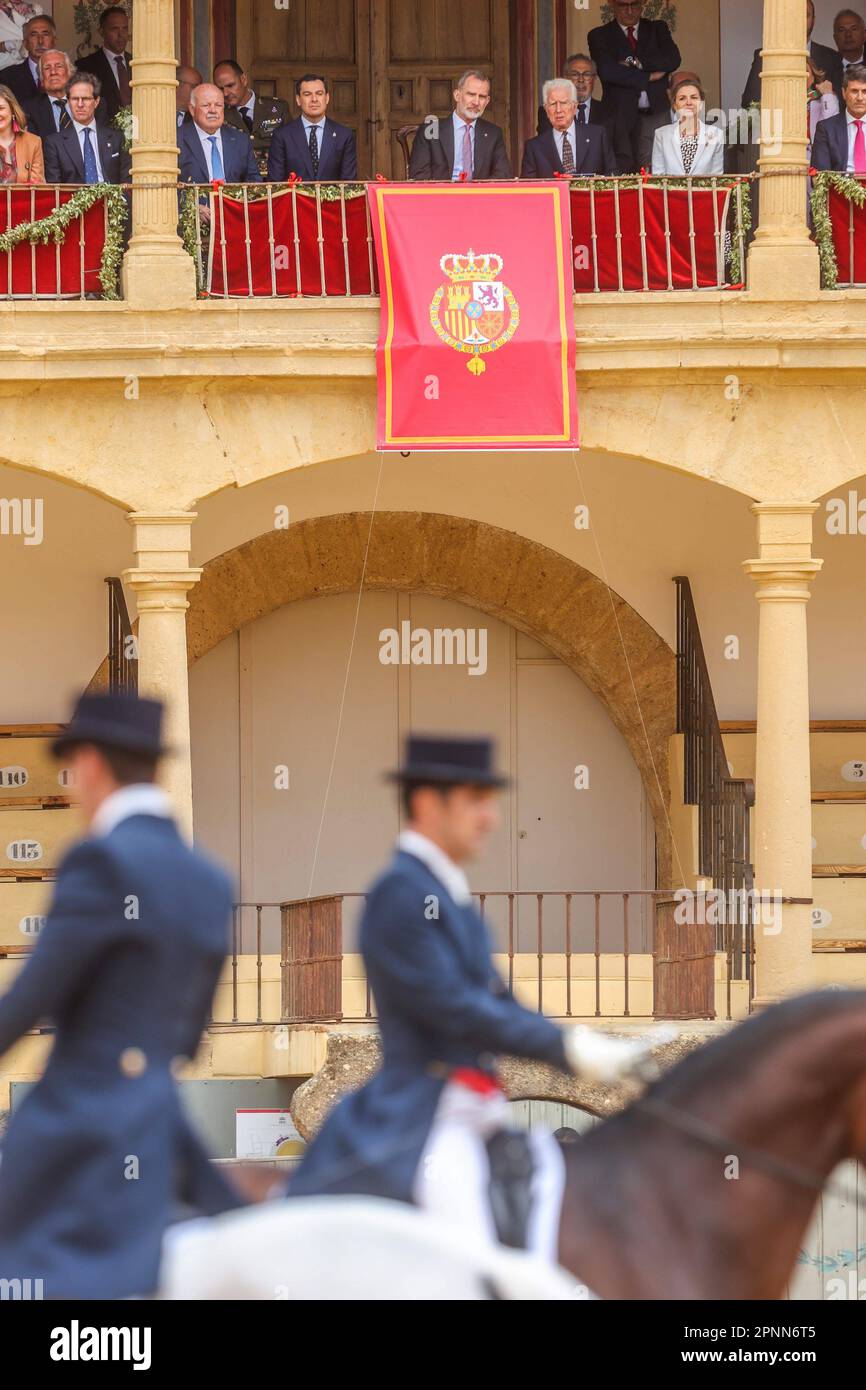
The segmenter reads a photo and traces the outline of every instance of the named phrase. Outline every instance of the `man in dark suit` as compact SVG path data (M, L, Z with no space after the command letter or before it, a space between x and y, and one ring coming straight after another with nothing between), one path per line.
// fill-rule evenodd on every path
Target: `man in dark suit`
M96 115L100 102L99 80L92 73L74 73L69 85L68 104L71 115L71 122L44 140L45 182L63 184L126 183L130 181L130 159L122 133L115 128L99 125Z
M575 85L567 79L552 79L543 85L544 106L550 125L550 129L526 142L521 169L521 178L551 178L557 174L575 177L600 174L611 176L618 172L613 149L605 126L588 124L585 104L580 105Z
M268 181L285 182L293 174L305 181L351 181L357 179L357 161L355 135L349 128L331 120L326 114L330 98L327 78L314 74L305 74L295 82L295 99L301 113L298 117L277 127L272 136L268 158Z
M71 125L72 118L68 100L68 85L76 70L67 54L58 49L48 49L41 54L38 65L43 90L23 105L29 131L44 140ZM107 124L101 103L97 108L97 125Z
M22 105L36 97L40 90L38 60L43 52L53 48L56 42L56 28L53 18L47 15L37 15L26 22L22 31L23 41L28 54L22 62L4 68L0 74L0 81L10 89Z
M866 65L848 67L843 78L844 109L838 114L818 122L812 144L811 158L813 167L819 170L831 170L866 175Z
M616 120L619 145L616 152L621 172L637 172L640 167L640 142L644 120L668 110L667 79L681 65L680 53L666 22L642 19L645 0L612 0L614 19L590 31L588 38L589 49L603 83L603 103L605 111Z
M862 65L866 62L866 26L861 15L857 11L843 9L835 16L833 34L844 72L849 66Z
M576 90L579 116L582 107L584 116L580 124L599 125L605 126L612 141L614 122L611 116L604 111L602 104L595 94L597 71L596 65L591 58L584 54L580 53L569 56L564 66L562 77L572 82ZM553 129L544 104L538 106L537 130L536 134L540 136Z
M214 81L222 90L225 102L225 123L250 134L259 169L263 176L267 174L268 152L275 129L289 121L290 113L287 103L281 99L257 94L251 88L246 74L238 62L227 58L214 67Z
M824 45L811 41L811 36L815 23L815 11L813 0L806 0L807 14L807 34L809 54L816 69L824 73L824 79L831 82L837 97L841 97L843 68L842 60L838 52ZM746 109L755 103L760 103L761 93L761 83L760 76L762 60L760 48L755 50L753 60L741 100L741 106Z
M103 102L110 123L121 108L131 106L131 54L125 50L129 36L129 18L123 9L118 6L109 6L100 14L99 25L102 47L80 61L79 70L90 72L97 76L102 84Z
M191 122L192 118L188 109L192 91L203 82L202 75L196 68L180 65L176 68L176 121L178 128L185 122Z
M45 1073L11 1118L3 1150L0 1189L0 1279L39 1278L42 1298L120 1299L152 1294L157 1288L162 1238L180 1199L206 1215L243 1205L208 1159L182 1110L172 1070L197 1050L227 950L232 894L227 875L181 839L165 793L153 784L161 743L162 705L130 695L85 695L54 749L70 761L88 832L60 864L51 908L32 955L0 1002L0 1055L47 1017L56 1025L54 1045Z
M204 184L220 181L230 184L255 183L262 181L255 159L251 139L245 131L240 131L224 124L224 99L219 87L203 82L192 91L190 102L191 121L183 123L178 129L180 182Z
M481 118L491 99L491 80L480 70L469 70L460 77L453 93L454 109L449 117L441 119L429 115L416 133L409 165L409 178L413 180L446 181L460 182L493 179L509 179L513 177L501 128Z
M562 1030L544 1015L517 1002L493 967L489 929L474 907L462 865L476 856L499 821L494 793L504 780L494 772L490 740L409 736L404 766L398 774L408 827L401 835L393 861L369 893L360 929L360 945L367 977L377 1008L383 1055L382 1066L368 1083L342 1100L329 1116L289 1182L288 1198L327 1193L358 1193L416 1203L447 1220L466 1213L465 1233L488 1235L491 1222L487 1199L490 1168L485 1156L485 1141L507 1124L508 1107L497 1078L497 1054L527 1058L598 1079L621 1074L646 1053L646 1044L606 1038L587 1029ZM447 1154L457 1143L463 1160L452 1187L446 1176Z

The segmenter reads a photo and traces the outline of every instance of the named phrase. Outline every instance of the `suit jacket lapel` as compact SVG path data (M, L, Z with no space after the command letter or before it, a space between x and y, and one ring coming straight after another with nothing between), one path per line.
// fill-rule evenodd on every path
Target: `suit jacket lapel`
M475 122L473 165L473 178L486 178L490 167L489 153L490 143L486 128L486 123L479 119Z
M838 156L841 161L841 169L844 173L847 169L849 153L849 137L847 117L847 113L843 112L838 115L836 128L838 133Z
M77 131L73 125L61 133L71 160L80 178L84 182L84 169L82 153Z
M586 160L588 152L590 148L591 138L588 133L589 125L582 127L571 126L574 133L575 151L575 173L580 173Z
M445 121L440 123L439 141L445 155L449 178L453 173L455 152L454 141L454 134L453 115L449 115Z
M185 151L190 157L195 170L196 176L193 181L200 184L210 184L210 175L204 153L198 133L198 129L194 122L181 126L181 141L185 143Z
M327 116L323 126L320 146L318 179L325 181L334 162L334 148L336 144L335 133L333 124Z

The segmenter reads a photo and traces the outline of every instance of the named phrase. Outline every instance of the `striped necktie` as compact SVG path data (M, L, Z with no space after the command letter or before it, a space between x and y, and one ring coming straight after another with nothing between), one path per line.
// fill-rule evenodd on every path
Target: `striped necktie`
M68 129L72 125L71 117L63 101L56 99L51 99L56 112L55 121L60 131Z

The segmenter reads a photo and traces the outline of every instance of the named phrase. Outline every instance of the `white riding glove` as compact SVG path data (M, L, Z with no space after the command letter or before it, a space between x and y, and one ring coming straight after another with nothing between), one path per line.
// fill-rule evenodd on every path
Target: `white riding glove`
M567 1060L571 1069L579 1079L596 1082L611 1083L630 1077L645 1079L655 1071L654 1064L648 1060L654 1049L677 1037L676 1030L668 1026L660 1026L643 1036L629 1039L613 1036L582 1025L576 1025L565 1032L564 1041Z

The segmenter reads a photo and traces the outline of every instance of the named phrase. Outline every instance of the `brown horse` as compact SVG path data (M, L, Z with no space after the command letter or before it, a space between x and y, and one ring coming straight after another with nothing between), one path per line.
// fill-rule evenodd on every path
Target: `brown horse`
M783 1296L820 1193L834 1167L846 1158L866 1158L866 992L821 991L794 998L755 1016L678 1063L629 1108L591 1131L578 1144L566 1146L567 1182L560 1231L560 1262L604 1299L777 1299Z
M564 1149L567 1177L560 1227L560 1264L603 1299L694 1300L778 1299L783 1296L820 1193L834 1167L846 1158L866 1156L866 991L827 991L799 996L767 1010L708 1043L671 1069L628 1108ZM273 1189L274 1175L239 1167L233 1171L246 1195L256 1201Z

